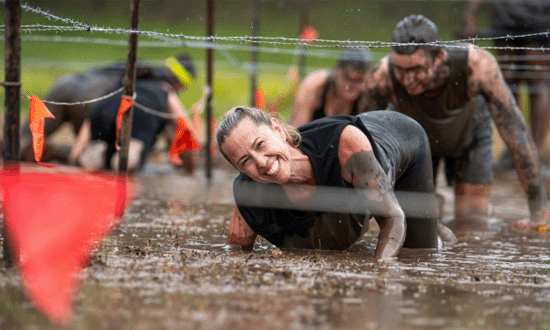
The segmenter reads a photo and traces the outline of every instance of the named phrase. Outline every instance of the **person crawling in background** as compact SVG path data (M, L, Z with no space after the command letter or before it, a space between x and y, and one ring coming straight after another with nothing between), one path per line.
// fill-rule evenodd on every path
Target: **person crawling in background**
M69 123L75 135L81 134L83 124L87 119L93 127L94 137L90 139L98 142L100 131L106 143L114 133L114 124L108 117L116 116L121 98L122 92L101 101L74 105L60 104L47 104L48 108L55 118L48 118L44 124L44 134L45 140L42 161L47 162L52 160L97 169L98 165L87 162L81 164L79 158L84 150L84 143L72 148L72 155L63 148L49 142L48 137L55 133L64 123ZM196 71L191 57L185 53L174 57L169 57L163 66L154 66L139 61L136 65L136 91L141 90L141 96L137 93L138 100L158 111L178 116L188 117L178 97L178 92L188 87L196 79ZM44 100L62 103L76 103L96 99L116 91L122 87L126 68L126 62L118 62L103 67L93 68L83 72L67 75L58 79ZM150 144L155 142L159 131L172 126L169 120L142 113L140 109L134 108L134 121L135 129L145 130L136 140L132 140L132 154L140 155L135 165L139 167L143 166L145 157L151 150ZM21 134L21 161L34 161L30 128L25 124ZM180 153L186 171L192 173L196 165L196 151ZM94 159L106 152L108 148L97 143L91 143L95 149L95 157L92 147L82 158ZM112 167L106 163L100 167L108 169ZM110 128L100 127L104 123ZM101 116L102 123L97 122ZM91 129L85 127L84 132ZM165 131L170 135L174 132ZM110 148L108 154L113 153Z
M455 189L455 223L459 225L472 220L488 218L489 212L491 185L493 181L492 156L492 119L502 138L512 153L517 174L527 197L531 221L515 223L517 227L536 228L550 223L546 188L542 179L537 149L512 93L506 83L496 60L488 51L468 43L462 43L449 45L441 43L437 27L432 21L421 15L410 15L401 20L393 31L391 52L369 71L365 96L365 111L390 108L413 118L424 128L429 139L435 174L440 161L444 162L447 181Z

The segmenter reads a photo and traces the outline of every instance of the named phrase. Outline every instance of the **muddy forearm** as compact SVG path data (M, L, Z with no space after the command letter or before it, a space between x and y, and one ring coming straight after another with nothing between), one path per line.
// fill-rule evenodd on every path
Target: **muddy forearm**
M530 214L534 216L547 208L547 193L541 177L538 152L525 122L519 113L519 109L509 109L503 106L494 119L503 139L511 152L516 170L521 184L525 191L528 199ZM515 103L511 99L512 108Z
M539 164L539 159L537 149L530 136L526 132L524 138L517 143L516 148L511 150L515 166L522 185L525 190L529 204L529 210L531 214L533 214L546 207L546 202L547 198L546 194L546 190L542 182Z
M527 195L532 220L536 220L542 214L547 212L547 198L540 171L538 152L531 136L529 130L513 95L504 80L496 59L485 50L472 49L468 58L472 60L472 75L469 84L472 93L481 89L496 126L502 138L511 152L519 179Z
M226 242L226 248L232 250L237 248L237 247L243 250L247 251L251 251L254 245L255 238L255 234L253 239L249 236L243 235L239 235L239 233L234 232L230 230L227 237Z
M392 217L374 217L379 225L380 229L377 246L375 252L375 259L379 261L390 258L395 257L398 253L404 242L406 230L406 225L404 216L396 216Z
M226 249L233 250L239 247L247 251L251 251L254 245L255 240L257 235L248 225L240 213L237 207L235 206L234 212L230 220L226 242Z
M523 134L525 135L524 139L520 139L517 143L516 148L510 149L513 157L515 166L521 183L526 193L528 199L529 211L532 216L547 208L547 193L544 185L542 181L539 164L539 159L537 150L531 138L528 134Z
M404 214L400 207L389 182L383 170L378 163L372 151L361 151L351 156L346 165L346 170L351 174L354 187L360 191L365 197L366 202L370 211L374 216L380 228L379 238L375 254L375 259L379 261L388 258L395 257L398 253L405 239L406 227Z

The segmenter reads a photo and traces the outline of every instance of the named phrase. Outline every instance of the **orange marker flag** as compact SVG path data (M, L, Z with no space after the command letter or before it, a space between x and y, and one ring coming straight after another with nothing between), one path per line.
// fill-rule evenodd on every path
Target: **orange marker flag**
M313 27L309 26L305 26L302 30L301 34L300 35L300 39L302 39L301 43L308 43L312 42L319 37L318 33Z
M126 177L120 177L74 173L67 174L39 172L32 173L15 170L3 170L0 174L0 191L3 191L3 204L5 227L14 260L18 264L26 294L40 312L44 313L53 323L66 324L72 316L72 301L79 283L77 276L87 264L90 253L99 240L107 234L122 213L120 207L125 208L133 189L131 183L126 181Z
M33 95L32 95L30 100L29 119L29 127L32 134L33 143L33 147L35 159L40 165L45 166L50 166L52 165L47 165L40 162L43 153L44 141L44 122L45 118L54 118L53 114L49 111L45 105L40 99Z
M181 159L178 156L178 154L187 150L198 150L202 148L200 143L191 129L191 125L186 118L180 117L177 121L177 128L176 132L169 149L169 157L171 162L177 165L181 165L182 163Z
M259 109L263 109L265 105L265 94L262 88L256 88L255 93L255 107Z
M115 147L118 151L120 147L119 142L120 133L122 126L122 122L124 113L127 112L134 102L133 98L129 97L130 96L123 95L121 101L117 115L116 120L116 136Z

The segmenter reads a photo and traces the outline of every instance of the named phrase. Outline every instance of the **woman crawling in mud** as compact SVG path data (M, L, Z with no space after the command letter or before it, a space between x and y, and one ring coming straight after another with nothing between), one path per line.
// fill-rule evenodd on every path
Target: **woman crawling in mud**
M378 241L374 256L379 261L395 257L402 247L419 248L438 248L438 230L451 234L449 230L438 223L438 212L434 189L430 151L426 134L418 123L402 114L388 111L375 111L354 116L342 115L318 119L296 129L281 123L258 109L241 106L231 109L223 118L216 133L220 152L242 173L235 179L233 188L236 206L229 225L227 241L228 247L239 246L246 250L252 250L257 234L262 236L279 248L345 250L359 240L368 228L369 218L373 215L380 228ZM414 193L418 197L414 214L406 217L394 191Z

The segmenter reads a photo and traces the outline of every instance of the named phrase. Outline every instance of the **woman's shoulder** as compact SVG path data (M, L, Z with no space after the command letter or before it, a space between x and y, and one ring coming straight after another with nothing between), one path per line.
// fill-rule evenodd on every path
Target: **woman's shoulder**
M342 131L339 141L339 154L342 154L344 152L349 152L354 153L363 150L372 150L371 144L368 138L364 132L355 125L346 125Z
M332 73L332 70L325 69L322 69L311 72L302 81L301 85L306 88L312 90L318 89L325 86L329 79Z
M299 128L302 139L301 149L310 155L315 155L316 158L323 159L337 158L342 133L348 125L353 124L353 116L343 115L335 115L337 116L326 117L313 121Z

